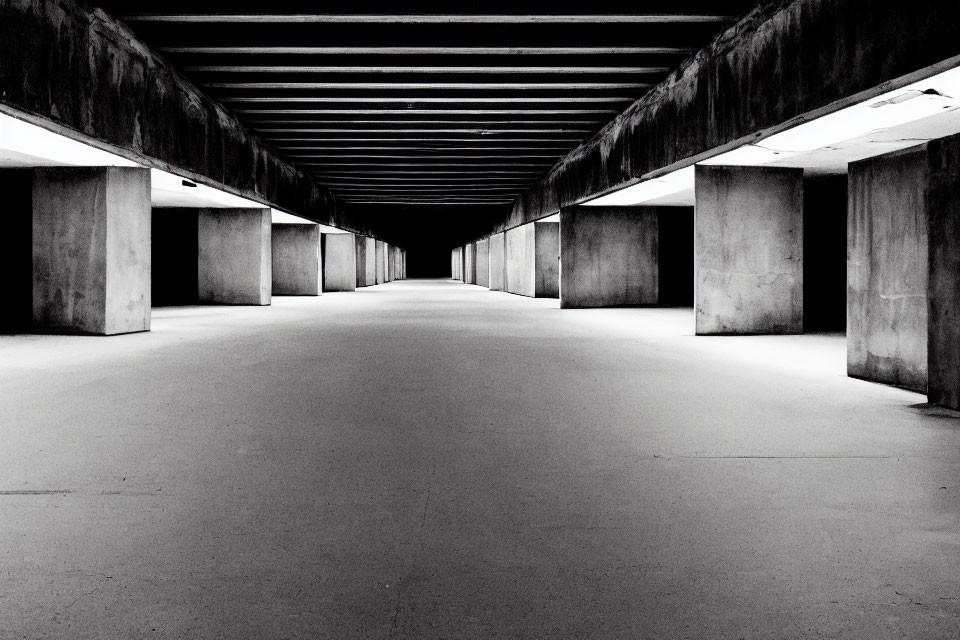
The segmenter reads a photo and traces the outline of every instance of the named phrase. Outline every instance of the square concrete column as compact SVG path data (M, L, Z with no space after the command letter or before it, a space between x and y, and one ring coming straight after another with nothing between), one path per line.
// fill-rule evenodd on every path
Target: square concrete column
M475 244L475 284L489 288L490 284L489 255L489 239L478 240Z
M476 284L476 267L475 256L476 248L475 243L467 243L464 247L464 282L470 284Z
M150 173L148 169L106 167L36 169L32 190L33 302L33 323L35 329L108 335L149 330L151 313L151 188Z
M198 286L200 303L264 306L270 304L272 292L272 230L270 209L200 209L198 219Z
M505 272L506 266L506 256L505 233L492 234L488 240L489 272L489 287L491 291L502 291L506 290Z
M462 280L463 278L462 268L463 262L462 251L463 251L462 247L453 248L451 255L452 265L452 278L455 280Z
M364 278L365 286L372 286L377 283L376 268L376 240L369 237L364 237L365 248L364 253L365 266L364 271Z
M323 257L323 287L325 291L335 292L356 291L357 273L356 242L352 233L331 233L322 235Z
M356 274L356 287L361 287L368 286L366 280L366 246L365 237L361 235L354 235L355 244Z
M802 332L803 310L803 237L803 170L761 167L697 166L695 182L695 313L697 334L793 334Z
M272 295L318 296L322 292L321 277L321 254L319 226L310 224L272 224Z
M386 280L385 251L385 246L383 242L377 239L375 243L376 277L376 284L383 284Z
M535 238L535 297L542 297L557 298L560 294L560 222L534 222Z
M536 290L535 257L535 232L533 223L529 223L505 231L505 291L516 294L530 297L534 297Z
M929 186L927 192L927 202L929 214L928 331L928 397L930 402L960 410L960 137L956 135L930 142L928 146L929 172Z
M581 206L564 209L560 213L561 253L561 270L560 299L562 308L582 308L651 305L659 302L659 274L658 261L659 209L647 207L602 207Z
M847 253L847 370L851 376L923 391L927 387L928 277L928 208L927 203L928 167L926 149L916 149L884 155L849 164L849 189Z
M388 266L387 281L393 281L397 279L396 249L391 245L387 245L387 264Z

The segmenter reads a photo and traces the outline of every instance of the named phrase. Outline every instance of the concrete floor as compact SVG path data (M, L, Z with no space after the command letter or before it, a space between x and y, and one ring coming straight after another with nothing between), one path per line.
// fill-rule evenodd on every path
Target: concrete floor
M844 377L844 339L834 336L695 338L689 309L558 310L556 301L528 299L449 282L411 281L318 298L276 298L268 308L193 307L154 310L154 332L113 338L16 336L0 339L0 638L956 638L960 632L960 424L955 414L916 406L923 396Z

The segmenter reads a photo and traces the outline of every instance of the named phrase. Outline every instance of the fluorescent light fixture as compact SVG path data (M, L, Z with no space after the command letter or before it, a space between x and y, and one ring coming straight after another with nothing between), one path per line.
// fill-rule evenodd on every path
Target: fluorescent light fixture
M690 166L656 178L650 179L582 204L589 206L611 206L652 205L669 206L693 206L694 202L693 190L694 180L694 167Z
M555 214L535 221L537 222L560 222L560 213Z
M0 114L0 167L89 166L115 166L134 167L140 165L125 158L53 132L5 114Z

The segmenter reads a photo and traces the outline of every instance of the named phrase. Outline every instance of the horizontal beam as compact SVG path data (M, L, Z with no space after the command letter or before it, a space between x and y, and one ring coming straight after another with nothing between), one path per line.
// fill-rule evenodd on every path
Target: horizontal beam
M703 14L647 14L515 15L508 14L490 15L426 14L215 14L169 14L125 13L122 18L128 22L151 22L221 24L225 23L236 24L403 24L489 24L493 25L510 24L534 25L539 24L657 24L680 23L718 23L731 21L731 16Z
M188 72L215 73L328 73L431 74L612 74L616 75L662 73L670 71L670 67L656 66L572 66L567 67L553 66L390 66L329 65L319 66L295 65L211 65L190 65L183 68Z
M345 97L323 96L222 96L218 101L228 103L250 103L257 104L282 102L327 104L332 103L372 103L381 104L386 103L461 104L466 102L478 104L535 103L552 104L559 103L563 104L580 103L588 104L603 103L619 103L630 102L630 100L621 96L579 96L574 98L554 96L519 96L513 95L495 96L472 96L468 98L458 97L430 96L359 96Z
M174 54L275 55L280 54L313 55L435 55L443 56L458 55L532 56L547 55L686 55L693 52L695 48L678 46L673 47L667 46L648 47L636 46L592 46L580 47L558 46L397 46L264 46L252 45L230 46L189 46L161 46L156 48L161 52Z
M491 82L398 82L265 82L208 82L203 85L215 89L321 89L370 90L420 90L424 89L439 90L540 90L575 90L586 89L595 90L640 89L652 87L650 83L596 82L531 82L527 83Z
M383 129L345 128L339 127L327 128L314 126L298 128L251 127L255 130L264 132L268 134L279 133L293 133L297 134L314 133L361 133L367 130L376 135L385 134L412 133L473 133L479 135L491 135L491 132L516 134L517 133L542 134L561 133L576 133L589 134L595 130L591 128L575 127L551 128L501 128L490 125L480 128L395 128Z
M339 108L315 109L285 109L277 108L271 109L259 108L255 109L245 108L233 109L235 113L247 115L273 115L277 114L294 115L447 115L451 116L474 115L507 115L511 116L524 115L607 115L619 113L614 109L581 109L577 108L563 109L515 109L505 105L502 109L481 109L465 107L461 108L431 109L395 109L387 107L379 109L361 109Z

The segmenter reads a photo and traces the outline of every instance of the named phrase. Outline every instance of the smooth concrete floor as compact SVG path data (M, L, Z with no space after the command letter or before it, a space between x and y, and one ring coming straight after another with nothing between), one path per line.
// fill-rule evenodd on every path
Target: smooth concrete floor
M0 338L0 638L871 638L958 638L960 629L960 414L919 407L923 396L844 377L844 338L835 336L700 338L691 335L692 311L671 309L563 310L552 300L534 300L451 282L411 280L317 298L275 298L272 308L189 307L155 310L152 333L113 337L9 336Z

